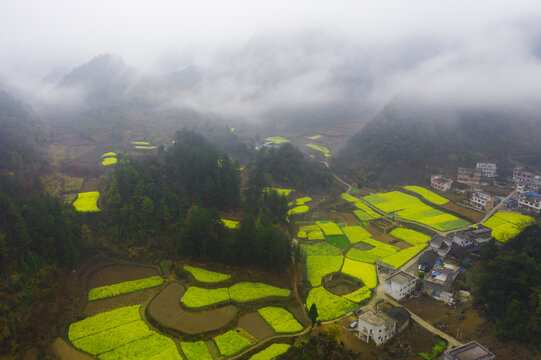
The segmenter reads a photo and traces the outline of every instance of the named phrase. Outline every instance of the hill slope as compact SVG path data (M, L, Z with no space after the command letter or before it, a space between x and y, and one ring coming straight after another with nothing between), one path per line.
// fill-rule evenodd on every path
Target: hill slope
M501 168L514 166L511 160L523 157L535 158L534 154L540 154L539 147L541 143L541 112L507 109L471 109L428 106L422 106L417 103L409 103L404 99L396 99L382 109L378 115L351 139L334 163L335 170L348 178L361 184L379 183L390 184L423 183L435 172L455 176L457 166L473 166L476 161L495 161Z

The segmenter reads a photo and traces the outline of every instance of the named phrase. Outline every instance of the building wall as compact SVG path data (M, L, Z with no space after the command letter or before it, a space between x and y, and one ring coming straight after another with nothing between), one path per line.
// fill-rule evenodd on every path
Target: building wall
M391 280L385 280L385 293L397 300L399 300L403 298L409 294L412 293L415 288L416 279L413 279L408 282L403 284L399 284Z
M375 344L379 346L381 344L389 340L394 335L395 331L394 327L390 328L386 328L385 325L386 324L378 326L364 321L360 319L358 321L358 329L361 335L366 335L369 343L370 338Z

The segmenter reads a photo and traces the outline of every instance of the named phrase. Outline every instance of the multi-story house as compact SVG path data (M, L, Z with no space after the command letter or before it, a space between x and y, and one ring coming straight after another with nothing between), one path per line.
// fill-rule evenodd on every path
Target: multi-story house
M496 176L497 168L496 164L492 163L477 163L476 165L476 169L480 169L482 173L482 176L487 177L494 177Z
M495 203L494 197L491 196L487 194L480 192L474 192L471 197L470 200L470 204L473 206L483 210L489 210L493 208L494 206L494 201Z
M417 278L414 276L406 272L400 270L392 274L385 279L385 293L397 300L399 300L403 298L414 291Z
M453 180L446 178L441 175L431 175L431 186L436 189L444 192L450 190L453 182Z
M462 168L458 168L457 182L462 183L469 185L476 185L480 184L481 177L482 175L482 170L480 169Z
M529 191L519 193L518 198L518 206L523 209L530 212L537 214L541 214L541 195L537 193Z
M396 331L396 321L385 314L381 313L374 313L371 311L367 311L358 316L358 324L359 338L368 343L371 339L378 346L392 338Z

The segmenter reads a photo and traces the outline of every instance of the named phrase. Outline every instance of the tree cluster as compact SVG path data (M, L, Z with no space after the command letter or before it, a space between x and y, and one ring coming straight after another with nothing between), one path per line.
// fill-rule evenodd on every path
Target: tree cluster
M340 328L334 329L332 327L317 336L310 337L307 343L305 343L300 346L293 346L285 353L277 357L277 360L342 360L359 360L358 355L349 350L347 350L343 344L338 342L337 335L339 336Z
M534 225L527 228L516 237L510 240L501 247L497 247L494 241L489 245L483 255L479 270L474 282L475 302L484 309L489 317L496 322L495 333L501 340L514 340L526 343L539 343L541 336L541 227Z

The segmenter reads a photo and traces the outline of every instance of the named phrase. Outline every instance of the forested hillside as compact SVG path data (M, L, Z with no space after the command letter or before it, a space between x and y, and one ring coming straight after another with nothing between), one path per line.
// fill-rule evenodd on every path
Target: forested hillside
M336 171L361 184L393 184L426 183L431 173L442 173L451 176L455 175L457 166L472 166L478 161L487 161L496 162L501 169L509 164L512 157L518 158L540 154L541 136L541 113L533 111L495 108L491 110L422 105L415 102L408 103L407 99L398 99L385 106L378 115L350 140L346 148L341 151L334 164Z

